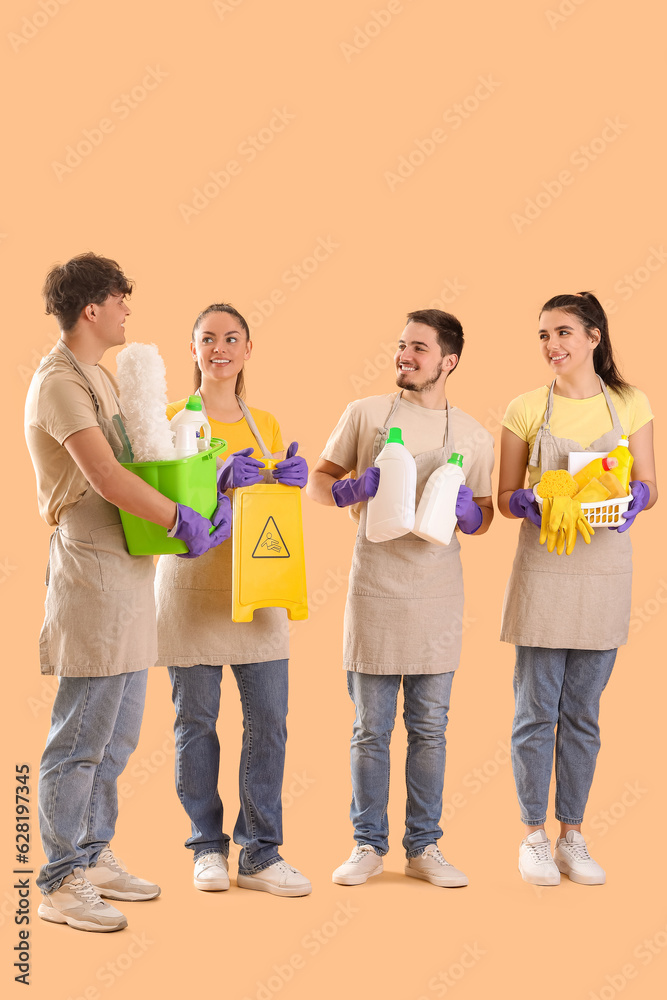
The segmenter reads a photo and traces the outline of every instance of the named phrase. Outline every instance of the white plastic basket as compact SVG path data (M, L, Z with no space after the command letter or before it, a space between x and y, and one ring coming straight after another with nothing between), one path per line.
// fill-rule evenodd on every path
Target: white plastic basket
M606 500L592 503L581 503L582 514L593 528L600 526L609 527L621 526L626 520L621 516L628 508L633 497L631 491L627 497L619 498L610 498ZM541 513L543 500L533 489L534 496Z

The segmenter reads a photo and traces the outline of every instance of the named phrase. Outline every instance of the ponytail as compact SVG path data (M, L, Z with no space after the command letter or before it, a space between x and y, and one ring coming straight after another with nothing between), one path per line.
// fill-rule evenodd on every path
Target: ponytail
M600 342L596 345L593 355L594 370L600 377L607 387L622 395L628 392L632 387L622 376L615 362L609 332L607 316L600 302L591 292L586 291L580 293L556 295L545 303L540 312L559 309L575 316L582 324L589 334L596 328L600 333Z

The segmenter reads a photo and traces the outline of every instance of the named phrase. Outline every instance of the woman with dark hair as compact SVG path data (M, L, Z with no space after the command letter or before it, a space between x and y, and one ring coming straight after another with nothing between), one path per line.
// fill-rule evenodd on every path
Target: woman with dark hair
M191 821L192 832L185 846L194 850L194 885L201 890L217 891L229 888L228 864L229 836L223 832L223 807L218 791L220 747L216 731L223 664L230 665L238 686L243 710L244 729L239 776L240 810L232 836L241 847L237 885L285 896L307 895L311 890L310 881L281 858L282 828L281 794L285 754L289 648L286 613L282 608L259 608L250 622L231 622L232 540L219 546L217 558L190 560L171 555L160 557L156 578L159 663L168 666L176 712L176 783L178 795ZM239 312L228 304L214 304L197 316L190 347L195 364L195 388L201 397L203 417L210 424L212 436L226 440L228 458L217 475L221 492L262 482L263 459L282 458L283 448L279 424L271 414L244 404L244 365L253 352L248 325ZM284 485L305 486L308 468L294 442L273 471L273 478ZM170 419L186 405L187 397L167 407Z
M510 402L503 423L498 509L508 518L522 518L518 548L505 598L501 639L516 645L514 684L516 707L512 735L512 761L525 836L519 852L519 869L526 882L542 885L559 884L561 872L582 885L605 882L605 871L589 856L581 828L600 743L598 721L600 697L610 677L618 647L627 641L630 613L632 564L629 529L639 511L652 506L657 500L651 408L645 395L622 378L614 361L605 312L592 292L554 296L540 312L539 337L542 355L552 374L553 381ZM598 527L589 546L580 541L570 555L560 558L539 544L540 515L532 490L546 470L567 469L569 452L611 452L625 435L634 459L631 503L622 526L610 529ZM561 830L553 857L544 827L555 746L556 814Z

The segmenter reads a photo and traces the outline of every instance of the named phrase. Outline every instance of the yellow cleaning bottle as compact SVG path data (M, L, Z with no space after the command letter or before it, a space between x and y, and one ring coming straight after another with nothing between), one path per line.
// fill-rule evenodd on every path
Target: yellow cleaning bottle
M617 464L609 469L613 475L618 478L625 491L626 496L629 490L630 475L634 459L630 452L628 438L623 436L616 448L611 451L608 456L608 460L617 459Z
M620 462L613 451L605 458L601 458L595 459L590 462L573 477L578 485L580 492L592 479L598 479L605 472L614 471Z

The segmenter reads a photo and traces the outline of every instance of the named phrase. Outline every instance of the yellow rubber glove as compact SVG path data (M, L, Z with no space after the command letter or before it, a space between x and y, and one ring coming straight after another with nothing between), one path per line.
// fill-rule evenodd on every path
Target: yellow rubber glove
M565 549L566 545L567 534L567 530L563 524L559 529L557 538L556 551L558 555L562 555Z
M586 544L590 544L590 537L595 534L595 531L581 511L579 503L579 511L576 520L576 527L583 537Z
M575 546L577 538L577 526L578 522L581 517L581 509L580 502L571 499L568 514L568 522L566 532L566 555L571 554Z
M559 539L559 534L562 528L563 536L557 550L558 554L562 554L565 546L565 537L569 520L568 515L571 502L571 498L566 496L557 496L552 499L551 509L548 523L547 538L547 551L553 552Z
M549 521L551 512L552 498L544 498L542 502L542 515L540 536L539 543L544 544L547 540Z

